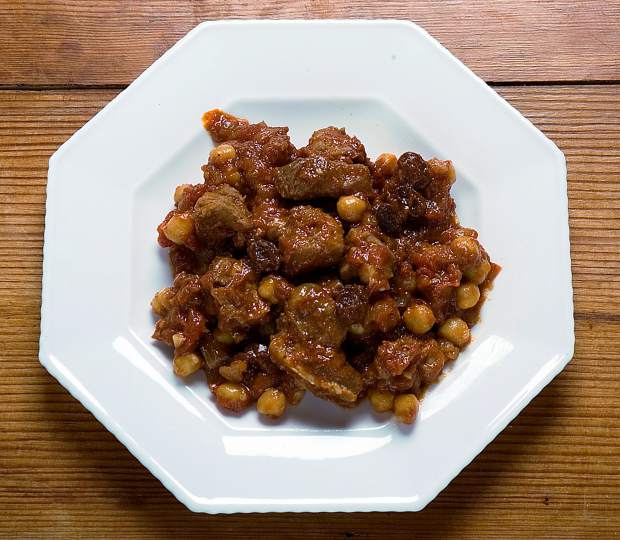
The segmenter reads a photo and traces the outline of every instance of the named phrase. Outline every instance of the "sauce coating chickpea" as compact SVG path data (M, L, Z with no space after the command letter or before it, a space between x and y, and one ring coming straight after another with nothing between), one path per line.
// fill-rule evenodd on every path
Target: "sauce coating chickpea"
M373 409L377 412L384 412L391 411L393 407L394 401L394 395L390 392L381 390L373 389L369 391L368 396L371 405Z
M248 390L240 384L230 382L226 382L217 386L214 393L217 401L220 406L235 411L239 411L246 407L250 400L250 396Z
M154 296L151 302L151 306L153 311L160 316L164 316L167 312L171 305L171 301L175 294L172 288L167 287L157 292Z
M273 417L280 417L284 412L286 408L287 402L285 394L281 391L274 388L267 388L258 399L256 404L257 410L260 414Z
M469 328L467 324L463 319L456 317L452 317L443 322L439 328L438 335L448 340L458 347L462 347L469 343L471 336Z
M480 291L477 285L473 283L467 283L461 285L457 288L456 295L456 303L458 308L463 310L471 308L475 306L478 302L480 298Z
M415 303L407 308L403 315L403 319L408 329L413 333L417 335L422 335L429 331L435 323L436 321L435 317L431 308L424 304L420 303Z
M230 365L226 365L220 366L218 370L220 375L230 382L234 382L238 383L242 382L244 374L247 368L247 363L242 360L233 360Z
M486 279L491 269L491 265L489 261L485 259L477 266L466 269L464 272L465 277L475 284L479 285L483 283Z
M276 295L275 281L273 277L267 276L260 283L258 287L258 292L259 296L265 300L273 304L278 304L278 299Z
M397 169L398 159L394 154L390 153L381 153L377 158L375 165L377 173L382 176L391 176L395 173Z
M163 229L164 234L169 240L178 245L182 245L185 244L193 232L194 228L193 220L188 214L178 214L173 216L166 224Z
M338 215L345 221L355 223L361 221L365 211L366 211L367 205L365 201L357 196L350 195L348 196L342 196L338 199L337 208Z
M458 257L468 261L474 261L480 257L480 248L478 243L475 239L468 236L460 236L453 239L450 245L450 247L454 254Z
M202 359L195 353L187 353L179 356L175 356L173 362L173 371L177 376L184 377L191 375L201 367L202 363Z
M414 394L403 394L395 397L394 402L394 414L397 420L402 423L409 424L413 423L417 415L419 407L419 402Z
M212 164L217 166L222 164L235 158L236 156L236 152L233 146L229 144L221 144L213 149L210 153L209 159Z
M191 187L191 185L189 184L182 184L178 186L177 186L174 193L174 202L178 204L182 198L187 188Z

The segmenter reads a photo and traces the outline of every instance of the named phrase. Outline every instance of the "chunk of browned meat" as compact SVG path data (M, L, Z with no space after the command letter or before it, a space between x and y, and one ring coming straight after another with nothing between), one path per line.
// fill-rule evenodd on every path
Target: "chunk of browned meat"
M152 337L173 346L173 337L175 333L179 335L176 348L177 353L183 354L195 349L201 336L206 328L206 320L201 310L204 300L203 290L197 275L181 272L176 276L172 287L159 292L153 302L158 304L158 312L161 316L157 323ZM166 303L159 300L164 298Z
M278 322L279 328L286 331L294 340L304 343L319 344L325 346L338 347L344 340L346 333L346 325L339 316L337 304L327 291L317 284L305 284L295 288L290 294L286 303L283 314Z
M228 257L217 257L211 264L206 274L202 276L201 281L203 288L209 291L214 301L217 312L218 328L232 337L236 343L240 341L246 336L249 327L263 323L266 320L270 310L270 305L259 296L257 290L256 275L248 262Z
M388 247L379 237L379 231L371 226L362 225L360 226L352 227L347 235L346 242L348 249L345 259L345 263L341 269L341 273L347 274L349 272L359 275L359 280L368 285L370 292L386 291L390 288L389 280L393 276L394 264L394 255Z
M337 128L332 126L315 131L311 137L307 146L299 151L306 156L319 156L329 160L333 160L344 161L350 163L365 163L367 158L364 146L357 137L347 135L344 128Z
M462 273L457 264L457 258L449 246L440 244L430 244L426 242L419 242L410 248L408 259L416 270L416 289L429 303L435 315L436 319L440 322L451 315L456 311L455 300L455 291L461 281Z
M321 398L328 399L344 406L350 406L354 405L363 386L361 375L347 362L344 353L338 349L318 345L312 346L289 339L286 333L282 332L275 335L270 344L269 350L272 360L282 368L296 375L310 391Z
M346 323L340 315L337 303L324 288L316 284L305 284L295 288L286 301L284 311L278 322L279 332L271 341L270 352L273 361L284 369L293 373L302 380L309 390L318 395L344 405L354 403L362 387L361 375L347 363L344 354L339 349L346 335Z
M249 229L251 225L250 214L245 205L243 196L234 188L226 184L222 184L203 194L197 201L194 207L193 215L196 232L199 238L208 245L215 246L229 239L233 239L238 236L242 244L243 240L243 233Z
M279 245L284 271L290 275L295 275L314 270L331 266L338 263L342 258L344 247L343 228L337 220L326 213L316 208L308 206L300 206L292 209L288 215L285 228L279 239Z
M241 176L239 180L242 191L254 192L261 183L272 183L275 176L275 167L287 164L296 156L297 151L290 141L287 127L270 127L263 122L252 124L216 109L206 113L203 117L203 124L216 142L225 142L234 148L236 157L236 167ZM220 171L209 163L203 167L205 180L210 183L220 183Z
M247 120L238 118L219 109L214 109L204 113L202 119L204 128L208 131L214 141L219 143L225 141L236 138L242 128L246 128L249 124Z
M436 379L444 365L445 357L439 345L435 339L428 337L416 337L407 335L392 341L385 341L378 347L372 367L377 376L391 390L399 392L410 390L417 391L422 383L430 383Z
M295 160L289 164L278 168L275 183L277 190L282 197L294 200L301 200L328 197L334 198L355 193L369 194L372 189L372 179L368 168L361 164L352 164L339 161L331 161L318 157L300 158Z

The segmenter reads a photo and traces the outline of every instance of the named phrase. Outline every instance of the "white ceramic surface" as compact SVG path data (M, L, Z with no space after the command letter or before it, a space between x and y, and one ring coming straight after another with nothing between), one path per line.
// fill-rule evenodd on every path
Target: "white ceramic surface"
M392 21L248 21L203 23L188 34L57 151L50 160L45 238L40 360L45 367L112 432L172 493L192 510L210 512L419 510L435 497L569 361L574 349L565 159L558 148L431 37L412 23ZM201 127L200 114L214 107L273 124L290 126L293 142L301 146L315 128L336 124L361 138L372 158L384 151L416 150L426 157L450 158L456 164L458 179L454 192L462 224L476 228L488 252L503 268L469 347L426 395L414 428L402 428L386 416L373 415L365 404L354 412L308 397L278 424L261 420L254 411L237 418L217 409L200 373L187 382L173 376L169 351L150 340L154 321L148 306L152 293L170 282L165 252L156 245L155 227L171 206L173 189L178 183L201 180L201 168L213 144Z

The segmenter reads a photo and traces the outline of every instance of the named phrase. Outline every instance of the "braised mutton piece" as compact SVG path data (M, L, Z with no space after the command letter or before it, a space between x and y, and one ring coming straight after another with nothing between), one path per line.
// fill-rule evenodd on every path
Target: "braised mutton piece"
M222 184L205 193L196 201L193 212L194 223L197 235L206 245L217 246L229 239L234 239L236 245L243 245L245 238L243 234L251 227L251 216L245 205L243 196L234 188L226 184Z
M328 160L355 163L367 164L367 158L365 148L358 138L353 136L349 136L343 128L338 128L331 126L315 131L312 135L307 146L301 149L300 153L305 156L319 156Z
M296 275L323 268L327 268L338 263L342 257L344 248L343 228L339 221L321 210L310 206L300 206L292 209L288 214L285 227L279 238L279 245L284 271L290 275Z
M340 161L329 161L322 157L312 157L308 158L300 158L287 165L278 168L275 184L280 195L285 199L304 200L326 197L337 198L343 195L350 195L356 193L370 194L372 187L372 180L368 168L360 164L351 164Z
M269 351L273 360L283 368L296 374L313 393L344 405L349 405L355 402L359 393L362 389L362 380L360 374L347 362L344 354L339 348L346 335L346 321L339 317L338 305L322 287L315 284L305 284L294 289L286 302L284 311L278 322L279 332L272 338Z

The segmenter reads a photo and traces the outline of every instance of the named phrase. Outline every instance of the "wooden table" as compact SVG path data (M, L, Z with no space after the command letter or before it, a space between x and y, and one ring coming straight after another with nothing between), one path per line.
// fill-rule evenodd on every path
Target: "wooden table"
M620 528L620 5L619 1L533 2L522 0L487 2L332 0L279 2L152 0L138 2L102 0L80 2L3 0L0 4L0 531L7 538L82 537L132 538L136 537L327 538L611 538ZM414 20L426 28L557 143L567 156L577 351L571 363L479 457L423 512L392 514L267 514L216 516L190 514L92 416L43 370L37 361L43 232L47 162L53 151L190 28L202 20L230 17L345 18L391 17Z

